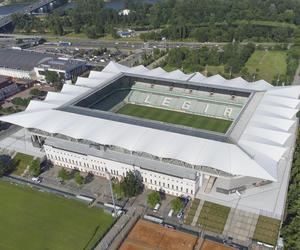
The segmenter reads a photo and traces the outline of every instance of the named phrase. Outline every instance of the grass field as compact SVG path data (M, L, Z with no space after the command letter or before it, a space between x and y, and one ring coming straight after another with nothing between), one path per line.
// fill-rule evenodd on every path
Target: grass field
M252 74L256 73L259 75L255 78L258 79L263 79L271 83L274 78L279 74L285 75L286 73L287 67L286 58L287 56L285 51L260 51L258 50L253 53L249 59L246 64L246 68L247 68L249 73Z
M201 210L200 215L198 219L198 224L200 224L200 226L206 230L220 234L222 234L230 211L229 207L224 206L214 203L206 201L205 201Z
M89 208L84 204L80 202L60 197L47 193L43 193L31 188L23 186L18 186L1 181L0 182L1 211L0 216L0 249L15 250L23 249L38 250L45 249L68 250L91 249L94 244L101 238L113 222L113 218L109 215L104 213L103 210L96 208Z
M180 112L161 109L131 104L127 104L121 108L117 113L146 119L159 121L173 124L182 125L194 128L208 130L223 133L227 131L230 126L232 122L227 120L196 115Z
M274 245L276 244L279 231L280 223L280 221L275 219L260 215L256 226L253 238L255 240L269 244Z
M31 162L33 160L33 156L28 155L20 153L17 153L13 159L16 164L16 168L13 172L13 174L21 176L27 167Z

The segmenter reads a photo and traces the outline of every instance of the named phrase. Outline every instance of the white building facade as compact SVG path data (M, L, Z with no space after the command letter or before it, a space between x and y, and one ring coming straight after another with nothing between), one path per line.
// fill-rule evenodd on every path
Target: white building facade
M202 176L200 173L193 179L189 179L182 177L169 174L165 174L148 170L141 167L97 157L91 155L81 154L66 150L53 147L48 145L44 145L44 149L48 160L49 160L55 165L66 168L78 170L82 172L91 173L98 176L107 178L114 177L120 180L126 176L127 172L138 172L142 178L145 187L157 191L163 191L168 194L177 196L186 195L193 197L201 185L202 183Z

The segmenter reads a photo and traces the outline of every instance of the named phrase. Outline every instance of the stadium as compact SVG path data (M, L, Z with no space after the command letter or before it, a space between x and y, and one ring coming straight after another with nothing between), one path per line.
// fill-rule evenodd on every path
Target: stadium
M189 195L193 197L205 194L208 199L225 197L238 192L258 193L266 189L283 190L276 202L279 212L283 209L288 179L284 173L289 173L291 156L293 151L299 104L300 86L275 87L264 81L248 82L241 78L227 80L219 75L206 77L199 73L185 74L179 70L167 72L160 68L150 70L142 66L130 68L111 62L100 72L91 71L88 78L78 77L75 85L64 85L60 93L49 92L44 101L32 100L25 111L0 118L0 120L21 126L26 128L34 146L39 147L55 165L92 173L104 177L112 176L121 179L129 170L139 173L146 187L155 190L162 190L171 195Z

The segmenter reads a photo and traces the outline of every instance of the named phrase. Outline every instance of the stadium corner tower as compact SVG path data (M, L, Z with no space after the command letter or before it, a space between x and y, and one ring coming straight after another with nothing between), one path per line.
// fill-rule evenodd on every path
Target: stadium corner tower
M130 68L111 62L101 72L91 71L88 78L78 77L75 85L64 84L60 93L49 92L44 101L32 100L25 111L1 117L0 120L26 128L26 135L35 147L40 147L50 161L59 166L91 173L100 176L122 179L129 170L139 174L147 188L178 196L187 195L194 197L199 192L223 195L264 187L280 180L282 169L286 168L286 158L292 154L297 126L297 114L299 107L300 86L275 87L264 81L248 82L241 78L227 80L219 75L206 77L199 73L185 74L179 70L167 72L160 68L150 70L142 66Z

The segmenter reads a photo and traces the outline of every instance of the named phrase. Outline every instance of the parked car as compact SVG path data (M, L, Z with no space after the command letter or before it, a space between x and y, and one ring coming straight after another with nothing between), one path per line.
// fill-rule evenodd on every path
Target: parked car
M171 209L168 214L168 217L172 217L172 216L174 212L174 211L175 210Z
M32 177L32 179L31 180L38 183L41 183L42 179L39 177Z
M157 212L159 210L160 206L160 205L161 204L157 203L154 208L153 211L153 212Z
M182 209L177 215L177 218L180 220L182 220L184 216L184 213Z

